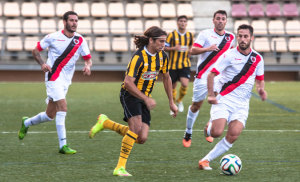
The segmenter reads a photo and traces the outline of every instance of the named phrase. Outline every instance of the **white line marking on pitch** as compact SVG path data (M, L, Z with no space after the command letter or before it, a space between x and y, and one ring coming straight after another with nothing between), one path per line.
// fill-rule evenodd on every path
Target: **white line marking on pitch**
M300 132L300 130L242 130L245 132ZM27 133L36 134L47 134L58 133L55 131L30 131ZM161 132L183 132L186 130L151 130L148 132L154 132L152 133ZM89 132L90 131L67 131L67 133L74 133L76 134L81 133L85 134ZM16 131L2 131L1 134L15 134L18 132ZM201 131L200 132L203 130L192 130L197 132ZM114 132L112 131L101 131L104 132ZM225 131L227 131L226 129Z

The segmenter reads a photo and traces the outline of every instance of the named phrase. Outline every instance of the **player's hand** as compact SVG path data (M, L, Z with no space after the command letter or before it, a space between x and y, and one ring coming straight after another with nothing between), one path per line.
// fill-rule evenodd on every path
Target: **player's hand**
M52 71L51 67L45 63L41 65L41 70L45 72L45 73L49 71L51 73Z
M219 51L219 49L217 45L215 44L211 45L209 48L208 46L208 51Z
M153 99L149 97L146 97L148 98L144 100L145 103L148 109L151 110L154 108L155 108L156 104L156 101Z
M214 96L208 96L208 98L207 99L209 104L217 104L218 103L216 97Z
M176 47L174 47L176 51L178 51L182 48L181 47L178 43L177 45L174 46Z
M260 96L262 101L265 101L267 98L267 93L264 89L260 89L259 88L258 93Z
M83 75L85 75L90 76L91 74L90 66L85 66L83 69Z
M174 119L177 115L178 111L178 108L173 102L170 106L170 110L173 112L172 117L174 117Z

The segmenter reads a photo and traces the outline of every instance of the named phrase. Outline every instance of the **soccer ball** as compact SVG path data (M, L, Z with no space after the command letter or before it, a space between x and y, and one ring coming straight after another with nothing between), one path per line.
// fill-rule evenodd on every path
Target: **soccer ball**
M226 175L235 175L239 173L241 171L242 167L242 163L240 159L237 155L232 154L228 154L228 155L223 156L221 160L220 161L220 168L222 172Z

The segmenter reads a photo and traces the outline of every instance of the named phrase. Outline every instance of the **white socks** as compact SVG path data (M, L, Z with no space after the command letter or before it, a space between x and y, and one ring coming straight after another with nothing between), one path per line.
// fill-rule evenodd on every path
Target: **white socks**
M210 134L211 131L212 123L211 119L208 124L207 131L207 135L210 136L211 136L211 132Z
M62 111L60 111L56 113L56 127L58 136L59 144L59 148L62 148L65 144L66 146L66 135L65 122L66 112Z
M53 119L48 116L45 112L42 112L38 114L37 115L27 119L24 123L26 127L33 125L35 125L43 122L52 121Z
M225 138L225 137L215 145L215 147L201 160L206 160L211 161L218 157L229 150L232 146L234 144L230 144Z
M199 113L199 109L196 113L194 113L190 110L191 106L189 106L188 111L186 123L186 133L192 134L193 126L197 117Z

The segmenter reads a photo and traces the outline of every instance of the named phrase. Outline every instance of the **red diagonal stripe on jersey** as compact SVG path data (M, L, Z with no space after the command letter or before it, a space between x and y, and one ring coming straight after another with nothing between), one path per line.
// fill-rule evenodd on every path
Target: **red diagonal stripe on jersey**
M233 36L234 35L230 34L230 41L226 42L225 46L207 63L203 69L200 69L202 70L198 72L197 77L197 78L201 78L202 75L206 72L209 67L215 63L220 56L230 48L231 43L233 40Z
M82 43L83 40L82 37L79 37L78 41L79 41L73 48L70 52L61 62L57 67L56 71L52 74L51 79L48 81L54 81L59 77L60 73L63 68L70 60L74 55Z
M242 76L241 77L239 81L230 85L220 93L223 96L231 92L239 86L245 83L249 77L253 74L258 64L261 60L261 58L258 54L256 57L256 61L252 64L246 73Z

